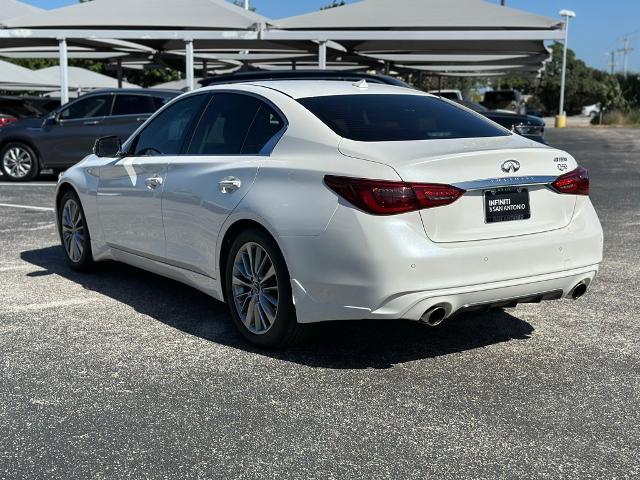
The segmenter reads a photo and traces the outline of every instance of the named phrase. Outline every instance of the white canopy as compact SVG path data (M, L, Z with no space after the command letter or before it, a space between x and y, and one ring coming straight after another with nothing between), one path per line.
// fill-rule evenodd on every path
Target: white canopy
M239 30L252 28L256 24L267 23L267 18L222 0L188 0L188 2L171 0L93 0L14 19L8 22L6 27L33 28L121 29L169 29L173 30L184 29L192 30L205 29Z
M117 79L102 74L78 67L68 67L69 73L69 83L72 88L83 90L88 90L106 88L118 88L118 83ZM37 72L49 79L55 85L59 85L60 71L59 65L38 70ZM123 88L136 88L139 86L126 82L122 83Z
M0 60L0 90L33 90L42 87L50 89L55 88L59 85L59 78L51 79L49 76L33 70L8 62Z
M465 29L541 29L559 28L560 21L491 3L481 0L365 0L359 2L275 21L277 27L292 30L331 30L346 29L350 30L367 29L389 30L394 29L417 29L421 30L440 29L452 30Z
M0 25L4 25L5 21L23 16L37 14L43 12L43 10L25 3L14 0L0 0Z

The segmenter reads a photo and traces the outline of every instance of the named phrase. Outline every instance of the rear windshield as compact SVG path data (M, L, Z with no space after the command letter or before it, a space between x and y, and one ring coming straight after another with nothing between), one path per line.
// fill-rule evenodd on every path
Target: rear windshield
M419 95L377 94L361 94L312 97L297 100L339 135L352 140L369 142L384 141L402 141L506 136L511 134L484 118L437 98Z

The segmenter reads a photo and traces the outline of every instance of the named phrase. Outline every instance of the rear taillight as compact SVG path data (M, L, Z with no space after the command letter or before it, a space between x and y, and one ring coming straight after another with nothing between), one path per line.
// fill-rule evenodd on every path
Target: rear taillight
M342 197L354 205L369 213L380 215L390 215L451 204L466 192L454 186L439 184L410 183L402 182L364 179L327 175L324 179L326 185Z
M16 121L17 119L13 117L6 117L0 116L0 127L3 127L11 123Z
M584 167L579 167L574 170L563 175L557 178L551 185L556 192L565 194L584 195L589 195L589 179L588 172Z

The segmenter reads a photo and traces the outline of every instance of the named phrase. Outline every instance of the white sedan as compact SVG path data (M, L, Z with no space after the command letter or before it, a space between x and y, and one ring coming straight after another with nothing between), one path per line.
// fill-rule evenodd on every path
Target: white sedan
M181 281L228 303L233 320L244 337L260 347L279 347L299 340L307 324L327 320L376 319L410 319L434 326L458 312L582 296L595 276L602 258L603 232L588 195L589 175L568 153L525 139L473 112L432 95L399 87L347 81L264 81L212 87L182 95L154 115L123 145L113 137L99 140L93 153L59 177L56 201L58 225L67 260L74 269L89 269L97 261L117 260Z

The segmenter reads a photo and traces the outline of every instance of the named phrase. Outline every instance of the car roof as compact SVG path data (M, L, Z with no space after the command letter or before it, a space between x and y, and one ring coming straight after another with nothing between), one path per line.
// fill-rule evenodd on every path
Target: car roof
M164 89L138 88L109 88L107 89L99 89L93 90L84 94L83 96L98 94L135 94L146 95L169 96L176 96L181 94L182 92L178 90Z
M354 82L348 81L322 80L281 80L277 81L260 81L256 82L235 84L233 85L225 84L206 87L199 90L223 90L231 88L241 90L246 89L242 87L258 87L278 91L292 98L297 99L311 97L342 95L375 94L401 94L434 96L411 88L383 84Z

